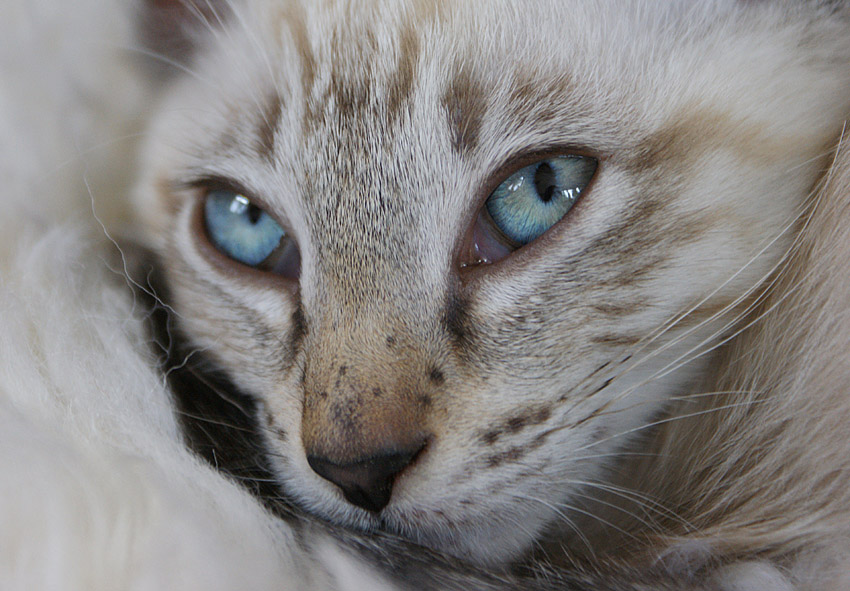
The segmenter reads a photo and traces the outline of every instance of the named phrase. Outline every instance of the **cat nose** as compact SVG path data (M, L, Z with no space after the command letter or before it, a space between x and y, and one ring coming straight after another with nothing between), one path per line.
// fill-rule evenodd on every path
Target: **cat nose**
M418 456L425 446L426 441L421 441L414 445L402 450L394 449L380 452L365 459L340 464L318 455L308 455L307 459L311 468L322 477L338 486L342 491L344 496L350 503L372 512L379 512L389 503L395 478L401 472Z

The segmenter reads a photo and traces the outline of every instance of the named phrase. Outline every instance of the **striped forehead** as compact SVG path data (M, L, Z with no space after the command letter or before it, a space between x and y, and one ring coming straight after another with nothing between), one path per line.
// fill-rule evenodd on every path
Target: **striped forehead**
M432 3L380 10L373 4L325 3L301 7L289 5L279 13L280 23L274 32L280 57L278 75L265 77L267 86L250 123L240 123L241 133L252 132L254 139L242 142L266 167L289 171L298 181L296 205L304 217L300 222L308 229L317 265L337 264L371 273L382 265L399 266L420 248L422 232L434 233L439 220L435 213L450 206L446 201L459 196L446 166L458 153L473 150L481 111L481 96L473 95L468 74L459 74L458 80L424 46L437 29L450 21ZM449 78L434 88L422 80L436 75Z
M234 59L232 68L253 64L255 72L242 92L252 94L234 114L222 138L238 145L239 159L266 170L266 178L288 176L287 195L265 199L285 218L304 229L300 241L310 240L316 264L341 266L372 274L382 266L403 267L411 256L446 258L465 220L463 214L491 172L517 153L559 143L586 141L599 126L599 114L575 58L553 49L561 30L530 29L537 16L525 14L522 23L513 2L493 2L493 11L471 3L334 1L255 3L256 34L244 41L247 53L261 51L259 59ZM427 242L435 252L421 253ZM236 21L233 36L245 25ZM433 237L440 236L444 241L435 247ZM331 275L342 270L325 268Z
M288 9L280 41L289 45L297 66L287 76L294 84L289 93L301 116L299 132L303 139L322 138L333 152L349 147L359 154L375 149L379 144L398 154L398 139L413 122L413 110L426 111L435 108L430 85L444 86L443 76L454 77L465 60L457 59L452 63L445 63L445 54L456 52L455 42L445 38L451 16L439 3L423 2L381 6L371 2L346 2L314 5L309 9ZM457 115L453 123L469 127L469 120L462 121L463 113L475 110L473 105L460 103L458 95L468 96L468 77L464 77L464 90L443 91L442 105ZM456 137L464 133L456 130Z
M562 57L547 66L547 55L524 59L512 49L526 33L515 33L511 40L494 28L494 24L460 17L457 6L450 10L437 3L391 3L380 7L371 2L326 2L300 7L288 4L277 12L280 22L274 30L275 57L265 59L277 70L269 77L259 65L264 84L251 84L252 91L265 84L252 123L241 128L254 130L253 151L265 162L294 163L314 180L331 170L342 186L353 177L362 185L364 167L378 173L398 166L409 172L430 165L441 173L454 157L470 161L479 154L478 162L490 167L504 153L529 146L502 146L527 128L544 127L537 137L551 130L552 121L572 112L587 117L587 92L573 93L571 69ZM576 118L560 128L563 135L577 128ZM313 197L321 199L325 192L317 191Z
M402 159L401 149L433 151L435 141L447 141L455 154L471 160L479 152L486 166L503 156L547 141L583 139L599 125L605 105L623 128L622 108L628 99L611 96L617 87L633 90L633 82L622 79L640 68L621 63L622 55L639 53L618 47L615 59L606 59L604 38L582 25L581 29L560 21L577 9L513 2L454 3L398 1L382 3L350 0L343 2L265 3L256 17L267 33L252 44L267 54L254 61L261 82L247 85L255 96L254 121L241 127L254 130L253 151L267 161L305 157L342 163L368 155ZM558 13L558 25L541 21L552 9ZM616 70L610 83L603 74L607 61ZM592 20L594 15L574 15L577 21ZM560 137L550 138L554 122Z
M246 90L254 95L237 117L239 130L223 134L240 137L240 152L280 177L288 173L292 190L286 214L308 230L316 255L330 251L347 265L364 265L366 250L370 267L403 264L398 254L416 252L427 236L454 237L461 222L458 215L495 169L517 154L554 146L588 147L598 152L625 151L634 144L641 118L635 114L635 87L645 79L661 84L659 76L645 76L647 60L640 56L641 43L656 48L659 36L632 14L604 24L632 47L609 47L606 37L589 28L605 11L605 0L565 9L562 4L501 2L464 3L412 1L380 3L352 0L317 2L270 2L255 4L258 34L248 40L247 47L262 48L260 59L248 60L258 72ZM550 10L558 13L557 23L544 19ZM582 30L563 20L574 17Z
M243 91L251 94L253 122L240 121L241 131L224 135L239 136L246 145L245 130L252 129L251 150L267 162L297 158L308 148L336 156L383 152L399 157L399 146L431 150L435 136L445 137L455 152L468 158L483 146L486 158L497 159L507 151L533 147L533 142L580 139L590 144L594 130L604 126L606 118L616 122L626 138L635 112L624 118L623 108L635 111L635 96L641 86L663 86L664 67L653 67L660 52L675 52L675 35L663 34L675 15L700 12L692 3L673 2L657 10L640 12L641 2L621 2L614 11L606 0L564 6L562 2L520 2L512 0L484 0L476 3L416 0L381 2L366 0L338 0L291 2L271 0L251 4L251 18L234 23L234 37L249 29L241 46L260 56L234 58L231 68L256 70ZM521 137L526 145L511 145L511 138ZM641 97L656 95L650 87ZM555 123L559 137L550 138ZM290 142L281 147L281 135ZM613 138L608 144L623 146Z

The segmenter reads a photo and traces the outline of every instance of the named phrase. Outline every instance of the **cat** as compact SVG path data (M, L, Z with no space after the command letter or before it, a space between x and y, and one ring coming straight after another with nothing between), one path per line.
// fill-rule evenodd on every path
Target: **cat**
M828 168L850 106L850 9L838 2L485 2L261 2L203 4L179 46L194 52L163 98L145 150L137 202L188 348L253 401L266 464L286 502L335 524L361 531L388 533L490 569L531 558L561 565L654 559L668 546L671 564L770 559L794 582L806 586L794 557L848 531L842 445L819 422L847 406L831 381L822 385L794 363L804 351L786 320L811 271L794 267L817 213L811 193ZM814 419L798 419L800 398L805 398Z
M151 318L187 439L212 463L250 487L281 520L254 509L229 481L198 465L179 446L164 392L135 376L146 375L137 322L118 321L133 305L88 255L48 236L15 273L41 278L31 292L37 310L48 307L44 285L71 284L67 297L93 325L90 369L111 348L133 370L115 382L157 417L153 421L107 406L121 420L94 439L111 463L122 424L141 430L129 454L145 466L165 466L175 485L153 478L148 495L170 499L174 517L198 488L208 494L183 526L216 561L201 584L227 588L228 571L302 588L533 589L843 589L847 584L846 381L841 352L846 345L843 202L849 186L847 156L837 147L850 105L850 11L842 2L713 0L708 2L404 2L255 0L193 3L153 0L136 4L135 19L154 63L148 74L160 90L146 135L136 192L138 219L127 232L155 253L153 266L131 275L158 308ZM71 312L48 315L50 326L3 324L18 359L40 350ZM261 568L227 569L226 537L245 536ZM191 552L168 564L202 574L202 561ZM138 480L128 477L107 499L133 498ZM106 470L79 459L75 469L101 483ZM117 305L101 319L91 289ZM55 498L76 499L73 486L54 486ZM28 320L29 308L4 301L4 308ZM15 446L30 449L12 419ZM55 274L56 269L80 269L83 278ZM132 348L115 350L128 329ZM93 428L75 414L67 421ZM204 526L218 512L221 525Z
M260 0L202 5L181 15L196 22L175 45L192 54L165 92L145 147L136 199L149 245L157 254L187 352L253 402L264 461L286 503L344 528L387 533L491 569L526 560L566 565L655 559L667 546L669 563L752 561L756 572L775 561L774 575L805 587L806 550L848 533L844 446L821 422L844 414L839 380L821 384L807 373L789 318L814 269L795 267L822 204L810 198L830 163L850 108L850 10L841 2L626 2L308 2ZM816 321L826 322L842 308L836 302Z

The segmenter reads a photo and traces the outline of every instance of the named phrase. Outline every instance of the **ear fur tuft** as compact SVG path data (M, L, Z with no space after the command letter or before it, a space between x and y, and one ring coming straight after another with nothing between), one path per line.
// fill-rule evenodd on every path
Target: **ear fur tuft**
M152 68L158 73L164 75L172 72L177 68L188 66L191 62L197 48L211 31L221 27L231 12L231 3L227 0L139 0L137 11L137 35L141 44L149 53Z

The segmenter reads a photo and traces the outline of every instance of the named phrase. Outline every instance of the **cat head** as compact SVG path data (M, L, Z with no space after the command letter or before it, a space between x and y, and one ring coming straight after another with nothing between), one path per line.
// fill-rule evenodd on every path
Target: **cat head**
M548 524L568 521L622 451L664 413L670 400L699 390L719 344L731 335L792 242L795 228L850 109L850 46L846 17L814 2L559 2L489 1L476 3L257 0L249 2L178 4L171 26L192 49L191 58L177 64L150 126L137 199L146 235L163 259L176 314L189 341L258 401L267 451L284 493L302 507L339 524L390 531L435 548L485 563L510 558L525 550Z

